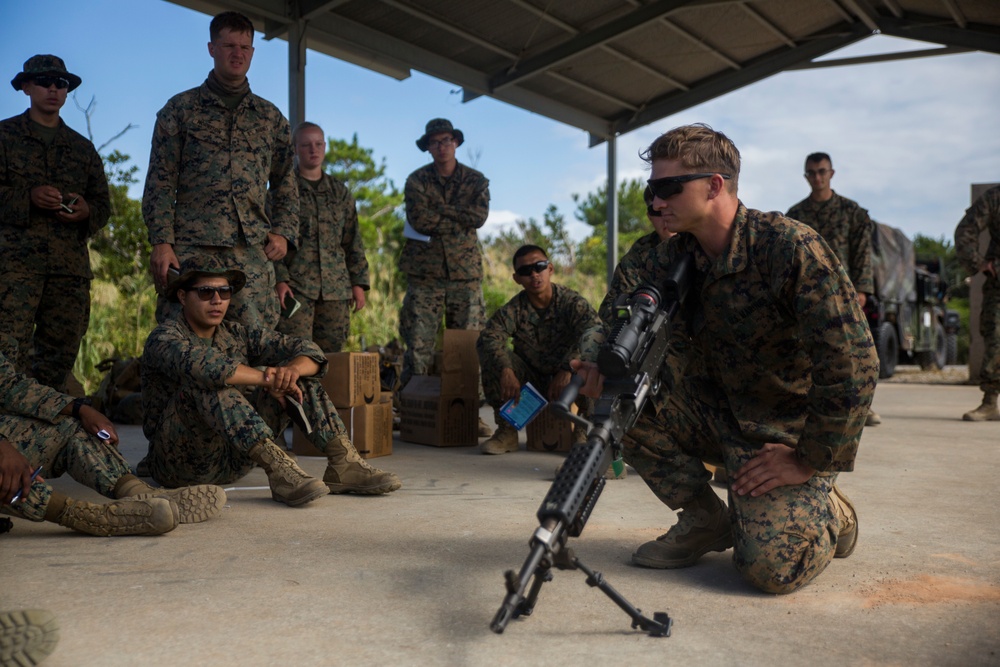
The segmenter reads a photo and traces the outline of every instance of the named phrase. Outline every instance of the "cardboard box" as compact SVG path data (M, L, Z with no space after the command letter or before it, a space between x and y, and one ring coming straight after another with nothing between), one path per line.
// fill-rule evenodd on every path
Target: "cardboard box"
M329 365L327 373L322 380L322 384L334 405L339 409L375 403L380 400L381 387L379 375L379 354L374 353L344 352L326 354Z
M369 405L357 406L338 411L351 441L361 456L366 459L392 455L392 404L380 402ZM293 430L292 451L301 456L324 456L296 426Z
M525 428L528 451L568 452L572 445L573 432L575 425L569 421L558 417L550 411L550 405L545 407Z
M480 368L476 344L481 331L473 330L446 329L444 333L440 367L441 396L470 396L479 397Z
M441 388L442 378L431 376L414 376L400 394L401 410L400 439L404 441L435 446L465 446L478 444L478 429L479 403L478 394L468 396L442 395Z

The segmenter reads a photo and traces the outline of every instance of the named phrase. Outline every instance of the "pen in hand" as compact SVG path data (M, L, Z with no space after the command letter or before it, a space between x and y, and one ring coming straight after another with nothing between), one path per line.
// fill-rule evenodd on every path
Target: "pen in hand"
M21 500L22 492L20 488L10 501L9 504L13 506L16 503ZM39 465L34 471L31 477L31 482L33 482L39 475L43 467L44 466Z

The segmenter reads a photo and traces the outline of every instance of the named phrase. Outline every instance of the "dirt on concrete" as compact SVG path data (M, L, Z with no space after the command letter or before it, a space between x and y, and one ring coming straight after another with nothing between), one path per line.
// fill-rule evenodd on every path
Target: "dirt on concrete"
M892 383L964 385L977 383L969 381L969 369L967 365L957 366L947 366L943 369L923 370L918 366L902 365L896 367L894 375L890 378L878 380L879 382Z

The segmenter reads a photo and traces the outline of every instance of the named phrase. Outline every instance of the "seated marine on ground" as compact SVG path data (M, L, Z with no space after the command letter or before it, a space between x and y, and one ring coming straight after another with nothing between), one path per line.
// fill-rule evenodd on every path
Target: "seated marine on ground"
M326 356L312 341L224 320L231 297L246 284L243 272L203 259L186 261L166 291L167 297L180 303L182 313L154 328L146 342L142 364L143 430L150 443L146 461L152 478L170 488L203 483L228 484L244 476L257 464L266 471L273 499L291 506L300 506L329 493L386 494L402 486L397 475L371 467L356 451L337 412L319 380L327 370ZM328 463L322 482L306 474L278 444L290 422L286 396L300 403L313 430L308 440L327 456Z
M0 335L0 504L3 513L35 521L49 521L87 534L103 536L154 535L169 532L178 524L204 521L219 513L226 500L225 492L217 486L201 485L175 490L153 488L133 475L129 466L116 447L118 436L111 421L83 401L61 393L17 372L10 361L17 348L14 339ZM99 504L71 498L51 487L46 480L58 477L67 472L78 482L115 501Z
M594 309L579 292L551 282L554 269L545 251L536 245L523 245L515 252L513 258L513 279L523 289L490 317L477 342L484 390L487 402L494 408L497 430L480 445L483 454L502 454L518 450L518 431L500 415L499 409L508 400L519 397L522 385L530 381L549 401L559 397L571 378L570 360L579 358L581 341L588 341L600 335L603 327ZM579 404L584 415L588 412L590 400L582 396ZM576 433L582 435L584 430L578 429Z

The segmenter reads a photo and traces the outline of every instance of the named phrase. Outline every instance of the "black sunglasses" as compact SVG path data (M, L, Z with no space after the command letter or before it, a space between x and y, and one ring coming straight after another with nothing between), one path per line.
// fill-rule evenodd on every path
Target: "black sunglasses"
M524 277L528 277L535 273L540 273L549 267L550 263L547 259L530 264L527 264L520 266L515 269L515 273L519 276Z
M666 200L681 193L685 183L695 180L713 177L717 172L703 173L688 174L679 176L650 179L647 182L648 189L652 195L662 200ZM718 174L724 179L729 179L732 177L727 174Z
M55 84L57 89L67 89L69 86L69 82L66 78L51 76L37 76L32 79L34 84L44 88L48 88Z
M221 300L226 301L230 300L234 291L232 286L223 286L219 287L211 286L199 286L184 291L192 291L196 292L200 300L205 301L211 301L217 292Z

